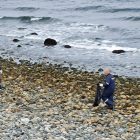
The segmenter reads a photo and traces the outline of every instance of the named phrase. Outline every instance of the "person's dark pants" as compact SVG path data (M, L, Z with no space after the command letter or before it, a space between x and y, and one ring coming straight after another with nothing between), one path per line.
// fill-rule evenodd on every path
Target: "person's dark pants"
M102 100L106 103L108 107L113 109L114 103L113 99L113 95L114 91L112 90L104 90L102 96Z

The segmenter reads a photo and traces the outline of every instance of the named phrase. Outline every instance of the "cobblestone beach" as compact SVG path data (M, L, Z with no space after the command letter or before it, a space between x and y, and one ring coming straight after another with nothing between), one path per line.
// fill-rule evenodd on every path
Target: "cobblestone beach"
M20 64L17 64L13 61L0 59L3 71L3 82L5 89L0 92L0 140L140 140L140 78L117 77L116 82L117 86L115 94L116 97L115 104L116 102L115 111L110 111L105 108L103 102L100 106L92 108L92 104L96 90L96 85L102 78L97 73L80 71L75 69L63 68L58 65L50 65L46 66L39 64L31 64L28 62L24 61Z

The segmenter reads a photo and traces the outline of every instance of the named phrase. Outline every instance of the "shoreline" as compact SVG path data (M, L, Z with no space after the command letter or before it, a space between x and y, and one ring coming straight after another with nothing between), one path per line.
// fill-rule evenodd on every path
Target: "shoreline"
M92 49L90 50L76 47L76 45L72 46L72 48L68 49L63 46L66 43L59 42L59 39L58 41L58 45L51 47L44 47L43 41L44 39L40 40L32 39L21 38L17 36L12 37L14 36L9 37L3 36L1 40L0 47L1 45L1 55L2 57L7 59L7 58L11 59L11 58L18 62L20 59L29 61L33 63L43 63L47 65L47 63L57 64L58 65L62 65L65 67L73 67L80 70L81 69L91 72L91 71L95 71L99 69L100 68L110 67L114 74L118 74L118 75L137 78L137 77L140 78L139 69L139 51L137 52L133 52L129 51L123 54L113 54L113 53L109 51ZM19 42L13 42L14 38L15 40L19 40ZM129 56L133 55L133 57L132 58ZM33 36L31 35L31 37L35 37Z
M92 72L84 72L74 69L69 71L69 69L65 67L63 68L57 65L51 65L45 66L41 64L33 64L23 61L22 64L17 64L13 61L5 60L1 58L0 63L2 65L3 73L3 82L6 89L2 92L0 94L1 101L0 106L0 117L2 120L1 125L2 133L0 133L0 137L4 140L9 140L13 138L20 139L27 139L31 140L35 139L39 140L40 139L57 139L88 139L101 139L105 138L112 139L126 139L130 138L135 139L139 138L139 133L140 129L138 125L140 121L140 78L118 77L116 80L117 87L116 90L116 98L115 102L116 104L115 111L111 112L107 110L102 106L94 108L92 106L93 99L95 95L96 89L96 85L102 78L97 73L95 74Z

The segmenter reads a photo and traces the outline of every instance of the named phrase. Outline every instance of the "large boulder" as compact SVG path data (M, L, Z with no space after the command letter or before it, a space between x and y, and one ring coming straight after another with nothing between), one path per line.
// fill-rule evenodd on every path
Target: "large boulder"
M44 45L47 46L52 46L57 45L57 41L53 39L49 38L48 38L44 41Z
M120 54L121 53L125 53L125 51L123 50L113 50L112 53Z

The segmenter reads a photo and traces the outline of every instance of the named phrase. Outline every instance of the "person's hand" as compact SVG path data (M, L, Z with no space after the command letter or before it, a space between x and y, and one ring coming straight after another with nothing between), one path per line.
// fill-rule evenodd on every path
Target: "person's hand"
M103 87L103 84L101 83L98 85L101 87Z

